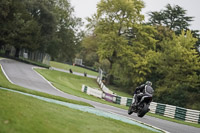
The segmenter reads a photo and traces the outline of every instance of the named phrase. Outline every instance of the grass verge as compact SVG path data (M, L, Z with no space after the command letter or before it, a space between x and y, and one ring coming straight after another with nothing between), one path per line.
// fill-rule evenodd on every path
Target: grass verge
M57 132L62 133L103 133L101 132L108 133L125 133L129 132L134 133L153 133L152 131L133 125L125 123L115 120L94 115L89 113L76 110L60 105L50 103L16 93L3 90L0 90L0 121L1 128L0 131L8 133L10 132L21 133L46 133L44 132L53 133Z
M17 85L15 85L9 82L4 75L1 69L0 70L0 86L2 87L11 89L20 91L36 95L40 96L54 99L67 102L71 103L78 104L86 106L92 106L89 104L84 102L72 100L64 98L61 97L48 94L36 91L24 88Z
M69 70L71 67L72 71L82 73L86 72L88 75L98 76L98 73L93 71L89 70L76 66L65 64L52 61L50 62L50 66L57 68L64 69L65 70Z
M114 86L108 85L107 87L112 91L118 95L121 96L131 98L134 96L125 92L122 92L124 91L120 88Z
M82 85L83 84L93 88L99 88L98 83L97 85L96 79L74 75L75 74L66 73L58 71L45 69L34 69L43 76L49 81L58 89L69 94L73 95L87 99L98 102L111 105L117 107L125 109L128 109L128 107L112 103L106 101L102 99L97 98L93 96L88 95L84 93L81 91Z

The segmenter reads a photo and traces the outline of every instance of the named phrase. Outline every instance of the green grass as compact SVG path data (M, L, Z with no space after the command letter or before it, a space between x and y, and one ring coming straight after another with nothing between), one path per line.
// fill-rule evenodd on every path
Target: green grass
M151 113L147 113L147 115L161 119L174 122L181 124L182 124L195 127L200 128L200 124L193 123L187 122L180 120L174 119L167 117L155 114Z
M118 95L120 96L132 98L134 96L130 94L129 94L125 92L124 93L122 88L115 87L115 86L108 85L107 87L112 91Z
M88 95L84 93L81 91L82 85L83 84L93 88L99 88L98 83L97 85L96 79L87 78L87 77L78 76L73 74L61 72L53 70L43 69L34 69L38 72L54 85L54 86L62 91L67 93L70 94L87 99L98 102L111 105L117 107L125 109L128 109L128 107L121 105L116 104L108 102L102 99L97 98L93 96Z
M66 64L56 62L52 61L50 62L50 66L57 68L68 70L71 68L73 71L82 73L87 72L87 74L91 75L98 76L98 73L96 72L91 71L80 67ZM116 87L110 86L108 86L109 89L115 93L120 96L129 97L131 98L132 97L131 95L126 93L127 92L120 91L122 90Z
M11 84L6 78L2 72L1 68L0 70L0 87L8 88L11 89L20 91L36 95L45 97L54 99L67 102L77 104L88 106L92 106L89 104L84 102L72 100L64 98L57 96L51 95L44 93L28 89L21 87L17 85Z
M3 90L0 90L0 121L1 129L0 127L1 132L10 133L14 132L17 133L46 133L44 132L51 133L57 133L55 132L64 133L103 133L101 132L108 133L125 133L129 132L134 133L152 133L152 131L133 125L125 123L115 120L94 115L89 113L76 110L60 105L50 103L16 93Z
M90 70L87 70L87 69L76 66L65 64L52 61L50 62L50 66L57 68L64 69L65 70L69 70L71 68L73 72L77 72L82 73L86 72L88 75L98 76L98 73Z

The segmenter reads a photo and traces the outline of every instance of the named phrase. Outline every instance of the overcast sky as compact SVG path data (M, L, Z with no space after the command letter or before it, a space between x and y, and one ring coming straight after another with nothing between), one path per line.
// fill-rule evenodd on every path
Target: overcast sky
M193 19L194 21L189 24L191 24L190 28L194 30L200 30L200 0L143 0L145 3L145 7L142 11L142 14L146 15L149 11L160 11L160 10L165 8L165 7L168 3L172 5L178 5L182 7L183 9L187 10L187 14L188 16L192 16L194 17ZM76 16L81 18L86 22L85 18L88 17L89 17L93 14L96 13L96 7L97 3L101 0L69 0L74 8L75 10L75 14Z

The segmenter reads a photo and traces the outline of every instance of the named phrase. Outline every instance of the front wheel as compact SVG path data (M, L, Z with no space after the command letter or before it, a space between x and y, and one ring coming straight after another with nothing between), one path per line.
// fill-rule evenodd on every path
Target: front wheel
M133 113L133 109L132 105L130 105L128 110L128 114L131 115Z
M143 117L148 111L148 107L146 103L143 103L142 105L138 105L142 107L138 107L140 108L138 111L137 116L139 117Z

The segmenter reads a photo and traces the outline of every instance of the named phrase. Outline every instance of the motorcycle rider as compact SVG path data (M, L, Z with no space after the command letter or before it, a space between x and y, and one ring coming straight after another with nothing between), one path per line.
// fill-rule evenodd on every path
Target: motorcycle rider
M152 82L150 81L146 81L146 83L139 86L139 88L138 86L134 92L134 97L135 101L134 104L136 108L138 105L138 99L142 98L142 96L147 95L151 95L152 96L154 91L152 87L150 86L152 86Z

